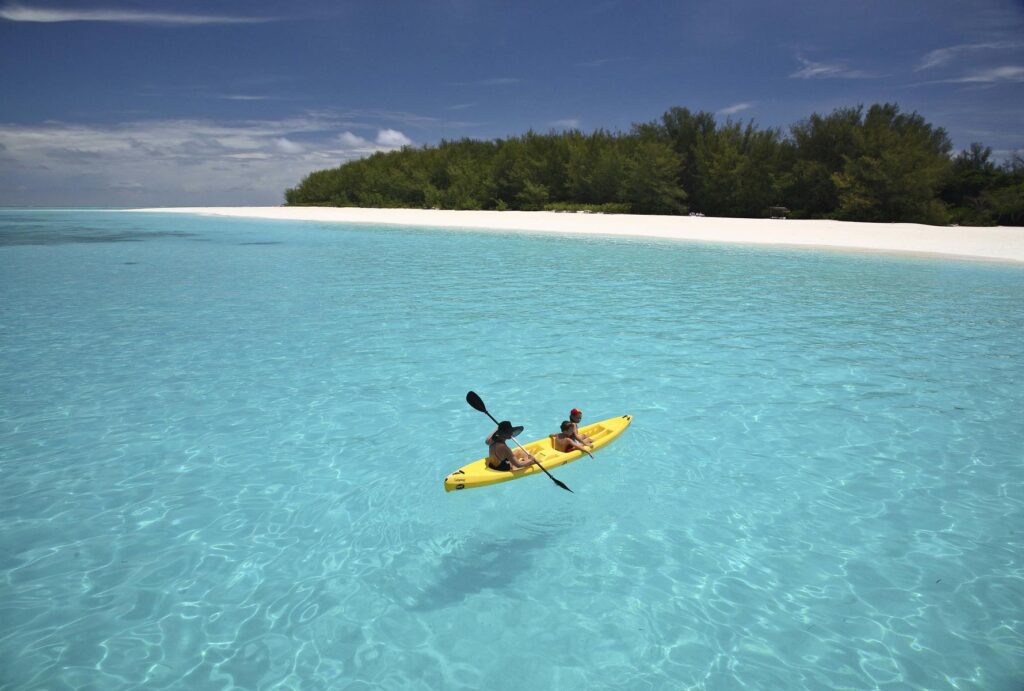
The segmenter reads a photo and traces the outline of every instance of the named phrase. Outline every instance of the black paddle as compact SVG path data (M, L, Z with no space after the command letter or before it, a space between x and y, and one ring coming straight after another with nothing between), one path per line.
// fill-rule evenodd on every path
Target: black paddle
M498 421L487 410L483 401L475 392L469 391L466 396L466 400L469 405L478 411L485 413L488 417L498 425ZM552 476L538 461L536 464L557 486L573 494L573 492L570 488L560 481ZM512 436L512 440L525 452L525 448Z

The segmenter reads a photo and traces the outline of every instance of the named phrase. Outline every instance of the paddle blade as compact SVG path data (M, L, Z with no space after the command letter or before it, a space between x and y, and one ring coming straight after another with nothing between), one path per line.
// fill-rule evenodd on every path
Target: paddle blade
M469 405L478 411L486 413L487 411L483 401L475 392L469 391L466 396L466 400Z
M549 475L557 486L571 493L574 493L569 487L559 480Z

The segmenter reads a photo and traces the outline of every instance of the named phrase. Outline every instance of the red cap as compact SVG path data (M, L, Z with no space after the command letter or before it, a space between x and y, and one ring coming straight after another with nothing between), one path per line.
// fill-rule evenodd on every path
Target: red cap
M582 411L576 408L573 408L570 412L570 417L577 416L582 416Z

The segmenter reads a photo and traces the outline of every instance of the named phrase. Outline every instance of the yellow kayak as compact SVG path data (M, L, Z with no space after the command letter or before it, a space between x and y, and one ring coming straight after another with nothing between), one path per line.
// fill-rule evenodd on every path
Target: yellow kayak
M509 471L498 471L487 466L485 457L469 463L446 477L444 483L446 492L490 485L544 473L535 463L521 470ZM607 445L627 429L633 419L631 415L624 415L580 427L578 432L594 440L590 450L595 451ZM545 438L522 445L549 471L583 457L584 453L578 450L563 453L553 448L553 434Z

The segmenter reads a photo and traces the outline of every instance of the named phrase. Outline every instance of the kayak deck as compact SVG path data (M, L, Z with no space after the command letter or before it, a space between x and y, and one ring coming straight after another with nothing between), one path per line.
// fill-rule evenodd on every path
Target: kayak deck
M496 484L544 473L535 463L521 470L505 471L496 470L487 466L486 457L472 462L446 476L444 483L446 492ZM624 415L593 423L579 428L579 433L593 439L593 445L589 448L592 452L606 446L628 428L633 419L631 415ZM560 452L553 447L553 434L545 438L522 444L548 471L574 461L584 456L583 451Z

